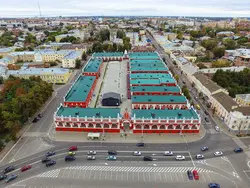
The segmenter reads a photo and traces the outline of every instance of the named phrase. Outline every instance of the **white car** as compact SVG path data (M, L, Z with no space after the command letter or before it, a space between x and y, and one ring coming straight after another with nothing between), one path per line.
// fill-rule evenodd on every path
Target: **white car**
M221 129L217 126L215 126L215 130L219 132L220 130Z
M88 155L87 158L87 160L95 160L96 158L96 157L92 155Z
M196 157L196 159L203 159L204 157L205 156L201 154L197 154Z
M179 155L178 155L174 158L177 160L185 160L185 156Z
M88 151L88 155L96 155L98 153L95 151Z
M141 152L139 151L134 151L133 154L135 156L141 156Z
M165 151L164 154L166 156L173 156L173 152L171 151Z
M219 151L217 151L213 154L216 156L222 156L223 154L223 152Z

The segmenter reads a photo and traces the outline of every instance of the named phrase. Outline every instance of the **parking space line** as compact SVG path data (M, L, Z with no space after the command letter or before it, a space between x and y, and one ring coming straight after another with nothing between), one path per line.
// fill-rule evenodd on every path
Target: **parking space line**
M87 170L85 170L83 175L83 179L85 179L85 177Z
M212 182L212 180L210 176L211 173L207 173L209 181Z
M174 173L176 177L177 182L179 182L179 179L177 173Z
M179 173L181 178L182 182L184 182L183 173Z
M168 173L170 174L171 182L173 182L173 180L172 173Z
M70 168L69 170L69 174L68 172L67 178L69 178L71 170Z
M201 179L201 181L206 182L206 180L205 176L206 172L205 172L200 175Z

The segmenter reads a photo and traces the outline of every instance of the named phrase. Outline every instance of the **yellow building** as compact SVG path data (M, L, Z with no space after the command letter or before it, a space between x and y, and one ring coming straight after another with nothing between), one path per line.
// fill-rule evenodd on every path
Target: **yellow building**
M250 106L250 94L240 94L236 95L236 102L241 106Z
M37 68L31 67L33 68L27 68L23 67L19 70L11 70L7 71L7 76L11 76L9 75L15 76L20 78L24 78L26 79L32 76L38 76L43 80L49 83L58 83L63 84L67 82L71 74L71 71L67 69L57 68Z

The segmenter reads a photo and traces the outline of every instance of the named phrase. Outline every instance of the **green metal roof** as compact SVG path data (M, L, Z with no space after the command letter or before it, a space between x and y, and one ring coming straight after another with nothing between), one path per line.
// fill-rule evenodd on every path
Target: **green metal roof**
M160 59L160 58L156 52L132 52L134 53L129 53L129 57L132 59Z
M179 87L169 86L170 87L166 86L132 86L130 88L132 93L133 92L173 92L180 93L180 91L181 91Z
M143 64L139 63L132 63L134 64L130 64L131 69L132 68L137 67L144 67L142 68L147 67L158 67L156 68L161 67L167 67L162 63L141 63Z
M130 78L133 79L137 78L140 79L149 79L164 78L172 78L172 76L170 74L166 73L132 73L134 74L130 74Z
M67 94L65 98L65 102L73 102L86 101L86 99L93 84L95 79L95 77L91 76L80 76L73 86Z
M121 52L101 52L99 53L95 53L91 56L96 57L123 57L123 53Z
M161 60L159 59L134 59L130 60L130 63L133 64L140 64L138 63L142 64L146 63L147 64L160 63L164 64L165 63Z
M132 67L131 66L130 71L166 71L170 70L166 67L142 67L136 66L138 67Z
M171 76L170 78L164 78L148 79L132 79L130 80L130 84L138 84L142 85L144 84L151 85L149 84L158 85L165 83L176 83L175 78L174 80Z
M137 109L132 111L133 117L135 113L136 118L155 119L160 119L158 118L164 119L168 119L166 118L172 119L176 119L174 118L181 119L197 119L199 118L197 113L195 112L193 108L192 108L188 110L182 110L178 109L170 110L166 109L162 110L156 110L152 109L148 110L143 110Z
M187 102L186 98L182 95L178 96L172 95L162 95L158 96L154 95L139 95L135 96L132 96L131 101L132 99L132 103L187 103Z
M88 62L86 66L84 67L83 72L98 72L98 70L102 62L102 60L97 58L91 58Z
M67 117L71 116L72 117L77 117L77 115L80 117L91 117L102 118L100 117L106 118L110 117L113 118L117 118L118 114L120 114L120 109L118 108L81 108L77 107L73 108L65 107L61 106L57 112L57 116L62 116Z

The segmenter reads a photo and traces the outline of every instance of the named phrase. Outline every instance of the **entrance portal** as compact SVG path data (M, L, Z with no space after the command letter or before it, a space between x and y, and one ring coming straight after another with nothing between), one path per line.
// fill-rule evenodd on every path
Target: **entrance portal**
M130 129L130 122L123 122L123 125L124 131L128 132Z

